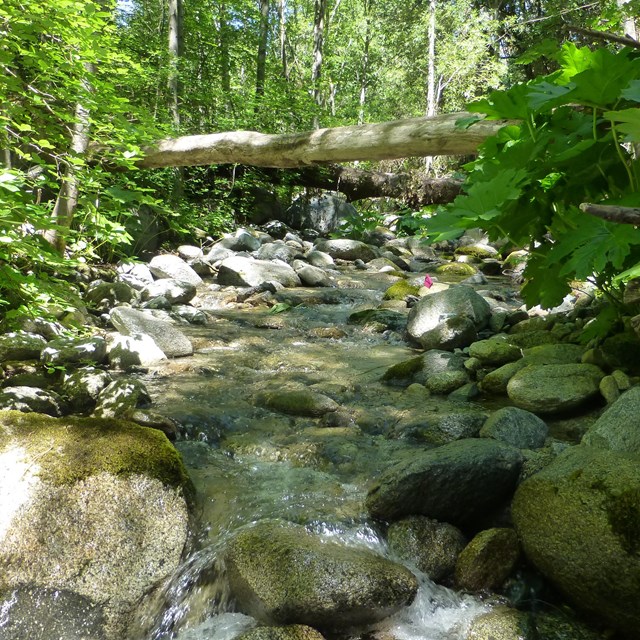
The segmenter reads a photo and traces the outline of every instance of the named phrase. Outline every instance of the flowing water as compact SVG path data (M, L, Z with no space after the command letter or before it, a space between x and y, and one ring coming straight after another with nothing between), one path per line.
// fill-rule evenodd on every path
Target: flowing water
M154 640L229 640L255 624L255 620L234 611L219 558L230 533L264 518L279 518L305 525L309 530L348 545L364 546L392 558L378 524L369 520L363 506L368 487L388 465L416 454L416 443L386 437L401 422L461 409L441 398L431 398L423 386L415 385L406 389L382 385L379 378L388 366L417 355L396 332L379 327L350 324L347 317L355 310L378 305L384 291L396 278L354 271L344 275L338 289L288 290L280 295L282 313L269 312L269 307L229 302L230 290L213 290L200 296L200 306L210 316L207 326L185 329L197 348L194 356L173 361L149 372L144 379L158 411L177 420L182 430L179 447L199 495L198 529L193 550L162 593L146 603L140 615L141 634ZM488 605L438 585L416 571L421 585L415 603L375 629L399 640L462 640L472 618L487 610ZM260 404L261 393L308 387L333 398L341 407L330 420L291 416L270 411Z

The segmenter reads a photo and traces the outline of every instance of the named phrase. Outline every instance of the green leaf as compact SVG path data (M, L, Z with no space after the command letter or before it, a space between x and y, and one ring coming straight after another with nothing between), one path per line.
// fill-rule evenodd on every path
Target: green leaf
M465 130L474 124L484 119L478 115L471 115L473 116L464 117L456 120L455 125L455 129L460 130Z
M576 86L572 83L565 85L557 85L546 81L542 81L531 85L528 94L528 103L530 108L535 111L540 112L554 108L561 104L566 103L565 96L571 92Z
M521 65L528 65L542 57L545 57L551 59L557 59L559 54L558 49L558 44L557 40L548 37L541 42L526 51L525 53L515 60L515 63Z
M618 130L629 135L632 141L640 140L640 108L630 108L618 111L607 111L604 113L604 117L616 123L619 123Z
M528 85L525 84L515 85L515 86L507 91L492 91L488 98L476 101L468 105L468 110L475 113L485 113L489 119L526 119L529 114L528 95Z
M626 99L630 100L634 102L640 102L640 82L639 78L634 80L630 81L629 85L622 91L621 96Z

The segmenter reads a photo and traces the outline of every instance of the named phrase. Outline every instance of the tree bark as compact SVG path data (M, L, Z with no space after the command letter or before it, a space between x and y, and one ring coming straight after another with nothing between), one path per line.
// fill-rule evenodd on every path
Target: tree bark
M168 81L167 79L169 94L169 108L175 130L179 132L180 124L179 101L179 71L178 67L181 54L182 44L182 4L181 0L168 0L169 27L168 32L168 44L169 66Z
M266 60L269 24L269 0L260 0L260 24L258 44L256 72L256 88L255 92L256 98L256 112L258 109L258 103L264 94L265 89L266 67Z
M314 100L318 106L322 106L322 98L320 84L323 56L324 34L327 0L315 0L314 11L314 28L313 51L313 61L311 73L311 83L313 90ZM319 128L319 119L317 115L314 119L314 127Z
M469 117L468 113L455 113L428 118L417 118L373 124L349 126L290 134L265 134L249 131L241 131L189 136L163 140L146 149L144 157L137 163L140 168L157 168L173 166L189 166L232 163L265 167L292 168L321 163L392 159L414 156L422 157L430 155L473 155L481 143L511 121L501 120L480 120L464 128L455 125L462 118Z
M436 54L436 0L430 0L429 5L428 45L427 93L426 102L426 116L431 117L435 116L437 111L436 98L436 72L435 68ZM425 159L425 171L430 172L433 166L433 156L427 156Z
M273 184L287 184L340 192L351 202L368 198L388 197L401 201L410 207L415 208L422 206L447 203L453 201L461 192L462 182L451 178L429 178L422 176L418 177L405 173L398 174L368 171L337 165L325 165L285 170L267 169L263 170Z
M636 226L640 226L640 208L626 207L611 205L599 205L588 203L582 203L579 208L584 212L608 221L623 224L630 224Z
M286 50L286 44L287 40L286 35L286 0L279 0L278 11L279 9L279 37L280 41L279 45L280 49L280 57L282 68L283 77L288 81L289 79L289 71Z

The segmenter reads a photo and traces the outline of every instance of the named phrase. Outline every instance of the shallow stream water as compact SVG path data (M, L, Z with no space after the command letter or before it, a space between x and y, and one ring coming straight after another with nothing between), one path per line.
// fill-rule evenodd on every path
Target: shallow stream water
M353 271L344 275L339 289L287 290L281 296L283 312L274 314L267 306L229 303L229 289L200 294L200 305L210 318L206 326L184 329L196 346L196 355L158 367L143 377L157 411L175 419L183 429L177 445L199 493L198 527L192 551L161 595L146 603L140 615L140 637L156 640L229 640L255 624L254 620L234 611L219 558L228 537L239 528L265 518L280 518L304 525L310 530L349 545L368 547L390 558L380 525L368 519L363 506L367 490L379 474L393 462L413 456L420 445L387 436L401 422L462 409L442 398L431 397L423 386L415 385L407 389L383 385L379 380L386 368L417 354L397 332L348 323L349 314L358 309L377 306L385 289L396 280L390 276ZM376 628L396 640L464 640L471 619L489 609L487 604L439 586L413 568L422 584L414 604ZM260 393L308 387L333 398L341 407L331 421L280 414L260 406Z

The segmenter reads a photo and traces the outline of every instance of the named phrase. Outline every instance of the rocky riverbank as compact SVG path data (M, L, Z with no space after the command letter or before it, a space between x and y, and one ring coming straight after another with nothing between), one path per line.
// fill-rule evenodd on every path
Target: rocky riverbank
M53 321L23 318L19 330L0 335L0 425L1 487L0 586L8 613L0 627L8 639L24 637L45 602L49 617L69 630L67 637L115 638L185 637L183 613L158 626L157 611L169 605L179 565L192 548L225 542L196 580L211 585L209 614L236 610L250 616L246 638L332 637L362 627L381 637L404 637L379 622L406 608L425 579L483 597L488 609L444 636L472 640L601 638L609 629L629 638L637 638L640 530L640 438L638 382L640 343L634 333L623 333L597 345L582 345L579 338L594 315L595 302L578 292L554 313L524 310L512 281L496 275L502 268L496 249L473 238L438 253L413 238L398 239L383 229L363 241L310 238L274 222L261 230L241 229L206 249L186 245L142 263L126 263L85 284L84 307ZM234 465L246 459L302 470L297 483L323 477L317 513L340 501L330 522L365 523L377 530L390 556L322 536L316 516L272 510L230 526L220 510L240 509L243 476ZM564 617L529 602L547 593L592 616L587 625L571 612ZM195 389L229 383L215 410L194 391L170 389L184 376ZM192 481L199 495L200 529L190 527L196 513ZM81 337L67 329L71 321L88 329Z

